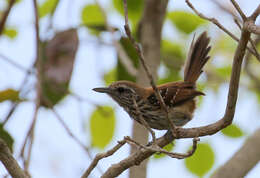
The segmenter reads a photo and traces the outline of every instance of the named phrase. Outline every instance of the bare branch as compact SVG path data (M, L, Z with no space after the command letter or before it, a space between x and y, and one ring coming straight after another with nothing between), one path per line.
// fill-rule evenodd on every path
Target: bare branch
M24 72L31 74L33 71L24 67L21 65L17 63L13 60L2 54L0 54L0 58L12 65L18 69Z
M222 25L220 24L218 20L214 18L210 18L201 13L196 9L195 8L190 2L189 0L185 0L187 4L197 15L203 19L207 20L211 22L217 26L226 33L233 39L238 42L239 42L239 39L227 29ZM248 50L255 56L258 61L260 61L260 59L258 55L249 47L247 47L247 51Z
M5 24L7 20L9 14L11 10L11 9L13 6L15 2L15 0L9 0L11 1L7 1L9 2L8 6L6 10L2 15L2 17L0 21L0 37L2 33L3 33Z
M249 18L255 21L258 16L259 16L260 12L260 4L259 4L255 11L253 13Z
M246 22L247 18L245 14L244 14L240 7L236 2L235 0L230 0L233 5L236 9L237 11L240 15L244 22L245 20Z
M128 55L127 55L125 50L124 50L122 46L118 41L118 40L114 38L113 33L114 35L114 30L110 25L108 22L107 17L105 10L101 5L98 0L95 0L96 3L99 7L104 17L105 21L105 25L107 29L107 30L111 32L112 36L113 45L117 51L117 54L118 52L120 62L121 62L129 74L135 77L136 77L137 73L137 69L134 66L131 60Z
M260 35L260 26L255 25L253 21L249 21L245 24L245 28L249 29L247 30L250 31L252 33Z
M149 146L145 146L135 141L129 137L125 137L125 139L127 142L128 143L135 146L142 148L155 153L162 153L173 158L182 159L184 159L193 155L197 147L197 143L199 140L198 138L194 138L193 141L193 143L192 150L191 150L184 154L182 153L175 153L167 151L163 149L158 146L159 147L154 147L158 145L151 144L153 145Z
M0 138L0 160L3 164L9 173L13 178L29 178L21 168L17 162L12 155L6 143Z
M121 141L118 141L118 144L111 149L104 153L100 153L96 155L94 159L88 168L83 175L82 178L87 178L95 167L96 167L99 161L104 158L108 157L112 155L118 150L126 143L125 139Z

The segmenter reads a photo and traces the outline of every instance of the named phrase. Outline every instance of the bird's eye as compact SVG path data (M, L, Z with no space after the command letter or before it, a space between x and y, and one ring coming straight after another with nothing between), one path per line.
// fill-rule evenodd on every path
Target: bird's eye
M122 93L126 90L122 87L120 87L117 89L119 93Z

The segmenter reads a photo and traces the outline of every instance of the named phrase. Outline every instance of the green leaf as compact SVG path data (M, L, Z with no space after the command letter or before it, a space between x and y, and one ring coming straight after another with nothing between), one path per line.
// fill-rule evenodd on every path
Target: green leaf
M12 136L5 130L2 123L0 123L0 138L3 139L9 148L12 153L13 150L13 146L14 140Z
M169 144L162 148L165 149L166 151L170 151L169 152L173 150L175 143L173 142ZM156 153L155 155L154 153L154 158L157 159L165 157L165 154L160 153Z
M184 62L185 54L184 56L183 46L182 46L178 43L172 43L172 42L167 40L163 40L162 45L162 51L161 49L162 58L164 62L167 67L177 69L175 70L180 70Z
M220 76L226 79L226 78L230 76L231 74L232 67L230 66L226 66L224 67L216 68L216 73Z
M228 137L234 138L238 138L243 136L244 134L242 130L236 125L234 124L232 124L227 127L221 130L222 134L223 134Z
M112 82L116 81L116 76L117 72L116 68L111 69L108 73L107 73L103 76L105 83L107 86L111 84Z
M121 37L120 42L120 43L128 56L129 56L129 58L136 68L138 67L138 61L139 63L138 55L136 50L131 43L128 38L124 37ZM136 78L130 75L127 71L123 64L121 63L119 59L118 58L117 71L117 80L124 80L135 81L136 79Z
M54 10L55 10L57 5L58 5L59 0L46 0L45 2L40 5L39 10L39 16L40 18L44 17L49 14L52 14Z
M82 10L81 15L81 19L82 23L88 27L93 34L97 35L103 30L99 30L105 28L105 18L99 6L95 4L87 4Z
M128 11L128 16L130 20L134 23L136 23L140 18L142 14L144 6L144 0L129 0L131 1L127 1ZM113 0L113 4L115 8L120 14L124 16L123 0Z
M215 46L212 50L212 53L220 52L222 56L224 54L228 57L233 56L234 52L236 48L237 44L233 39L226 35L225 35L218 37L218 38L216 42Z
M187 169L192 173L200 177L204 176L212 167L213 166L215 157L214 152L210 145L206 143L201 143L197 145L197 148L194 154L190 157L186 159L185 160L185 164Z
M195 30L197 28L202 25L207 23L208 22L202 19L196 15L185 11L173 11L168 14L168 17L171 21L173 25L174 24L178 30L187 34L189 34Z
M112 108L109 106L104 106L100 107L97 107L95 111L92 114L90 120L90 125L91 135L92 145L95 147L103 149L104 148L110 143L114 134L115 126L115 114L113 108Z
M19 91L12 89L8 89L0 91L0 102L3 102L8 100L14 102L18 102L23 100L21 99L20 99L19 95Z
M8 27L4 29L3 34L10 38L11 39L13 39L17 37L18 31L14 28Z

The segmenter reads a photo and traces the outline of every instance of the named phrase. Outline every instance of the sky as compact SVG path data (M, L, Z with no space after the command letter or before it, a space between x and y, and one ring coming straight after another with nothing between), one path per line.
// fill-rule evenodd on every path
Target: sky
M91 161L81 148L68 135L52 113L45 109L41 108L38 115L31 167L32 176L36 178L51 178L62 177L67 178L76 177L80 177ZM115 134L113 141L105 148L108 149L112 147L126 135L131 135L131 129L132 121L124 111L120 108L107 96L93 92L91 88L103 86L102 75L116 64L116 51L111 46L100 46L95 39L91 36L83 29L79 29L80 42L81 44L77 54L75 65L70 87L73 92L95 103L111 105L116 108L117 122ZM242 139L231 139L224 136L220 133L214 135L200 138L202 143L209 143L213 146L216 157L215 163L209 175L232 156L238 148L240 148L247 137L260 127L259 116L259 105L254 95L248 92L246 88L241 87L234 122L239 125L246 134ZM13 9L8 20L8 25L18 27L19 35L14 41L4 37L0 37L0 54L7 56L26 68L30 67L34 60L35 52L35 39L32 37L34 33L32 1L28 0L23 0L20 4L16 5ZM67 96L56 108L58 112L75 135L83 142L90 146L88 118L95 107L87 102L79 103L73 96ZM204 125L215 122L222 117L225 110L228 86L223 84L217 94L209 90L204 92L206 96L201 107L197 109L194 119L184 127L191 127ZM14 155L17 156L21 147L32 118L34 105L33 100L35 93L30 93L30 101L22 103L12 117L6 126L6 128L15 139L15 150ZM165 158L158 160L151 159L148 165L148 178L156 178L160 177L169 178L173 176L181 178L191 178L195 176L188 172L183 161L169 158ZM63 0L54 19L54 25L57 30L65 29L69 26L78 26L80 17L80 10L88 1L76 0L72 3L68 0ZM1 68L0 73L0 90L8 88L19 88L24 76L24 72L12 66L5 61L0 59L0 64ZM99 165L104 172L112 163L117 163L128 155L129 151L129 146L124 146L114 155L101 161ZM193 141L190 139L177 140L175 151L182 152L186 151ZM240 1L242 9L249 14L260 1L256 0L249 3ZM205 13L214 15L211 9L215 9L213 5L208 7L204 1L199 2L194 2L194 5L200 8ZM113 13L109 15L109 22L123 28L123 19ZM188 9L183 1L170 1L169 9ZM11 103L6 102L0 104L0 119L4 117ZM260 173L260 163L245 177L248 178L256 178ZM163 29L163 34L168 35L170 39L174 39L175 37L172 29L167 26ZM218 16L223 23L228 26L233 25L230 20L225 20L226 16ZM0 178L6 173L5 168L0 164ZM100 173L95 169L92 174L92 177L99 177ZM94 155L99 152L103 152L103 150L93 149L90 154ZM212 26L213 30L208 33L214 36L214 31L218 30L216 26ZM129 172L125 171L119 178L126 178ZM107 9L108 1L102 0L102 2ZM29 82L32 86L36 79L31 78ZM47 24L47 20L43 20L40 25L43 26ZM45 36L45 31L41 29L41 36ZM109 34L103 37L109 42ZM161 132L155 132L158 136L164 134Z

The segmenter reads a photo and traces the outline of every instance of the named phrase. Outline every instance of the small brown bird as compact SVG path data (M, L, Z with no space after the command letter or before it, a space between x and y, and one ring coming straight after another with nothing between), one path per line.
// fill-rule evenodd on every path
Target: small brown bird
M193 115L196 105L195 101L195 97L201 95L205 94L196 90L196 82L202 72L202 68L209 59L208 53L209 53L211 47L209 45L210 38L208 37L206 32L203 32L198 38L195 43L192 41L187 60L185 65L184 72L184 81L172 82L164 84L157 86L158 89L169 111L168 116L173 122L177 126L183 126L192 119ZM160 130L169 130L169 124L167 120L165 112L163 108L161 108L160 103L157 98L154 91L151 87L144 88L132 82L128 81L118 81L113 83L107 88L93 88L94 91L107 94L115 100L134 120L142 124L139 114L143 115L142 116L149 125L152 128ZM138 111L136 107L135 108L134 99L138 107Z

